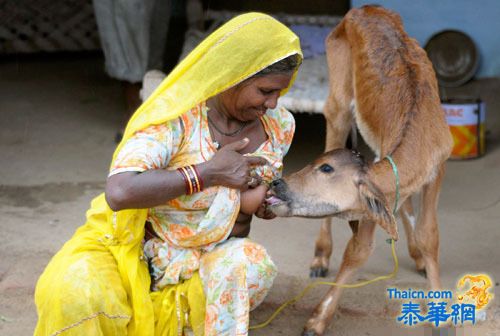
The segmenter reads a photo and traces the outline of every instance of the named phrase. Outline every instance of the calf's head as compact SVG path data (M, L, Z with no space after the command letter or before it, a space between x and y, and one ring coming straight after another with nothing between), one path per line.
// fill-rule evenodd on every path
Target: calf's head
M368 167L359 153L346 149L337 149L323 154L313 162L298 172L272 182L267 200L268 208L278 216L286 217L295 216L300 217L317 218L333 216L351 220L358 220L364 218L368 218L375 221L394 239L398 238L397 228L394 217L382 192L368 178L366 173Z

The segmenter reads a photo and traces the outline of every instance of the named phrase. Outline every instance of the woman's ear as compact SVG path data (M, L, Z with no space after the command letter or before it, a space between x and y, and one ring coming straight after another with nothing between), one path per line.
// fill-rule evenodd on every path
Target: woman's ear
M388 206L387 200L381 191L372 183L364 178L362 178L358 186L360 199L368 215L378 223L394 240L398 240L398 232L395 218Z

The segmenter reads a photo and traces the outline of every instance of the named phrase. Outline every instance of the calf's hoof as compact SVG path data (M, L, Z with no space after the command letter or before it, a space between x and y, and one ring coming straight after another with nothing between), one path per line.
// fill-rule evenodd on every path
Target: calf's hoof
M310 270L310 276L311 278L324 277L328 274L328 268L319 266L317 267L311 267Z

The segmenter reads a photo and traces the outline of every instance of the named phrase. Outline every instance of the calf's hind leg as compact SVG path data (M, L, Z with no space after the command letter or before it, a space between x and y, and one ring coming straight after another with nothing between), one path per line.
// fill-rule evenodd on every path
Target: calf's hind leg
M331 231L332 217L328 218L325 218L321 225L320 231L315 244L315 254L312 262L310 268L310 278L319 277L325 277L328 272L329 264L333 246Z
M419 215L419 219L416 226L415 237L418 248L422 254L428 279L431 289L439 289L441 286L439 271L439 232L437 218L437 210L438 200L445 169L444 162L438 169L436 176L433 180L423 187L421 198L421 207Z

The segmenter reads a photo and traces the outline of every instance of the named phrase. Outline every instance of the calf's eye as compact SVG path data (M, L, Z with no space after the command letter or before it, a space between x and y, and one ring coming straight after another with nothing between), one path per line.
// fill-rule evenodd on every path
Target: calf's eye
M331 166L327 164L322 164L319 168L320 171L324 173L332 173L334 170L335 169Z

